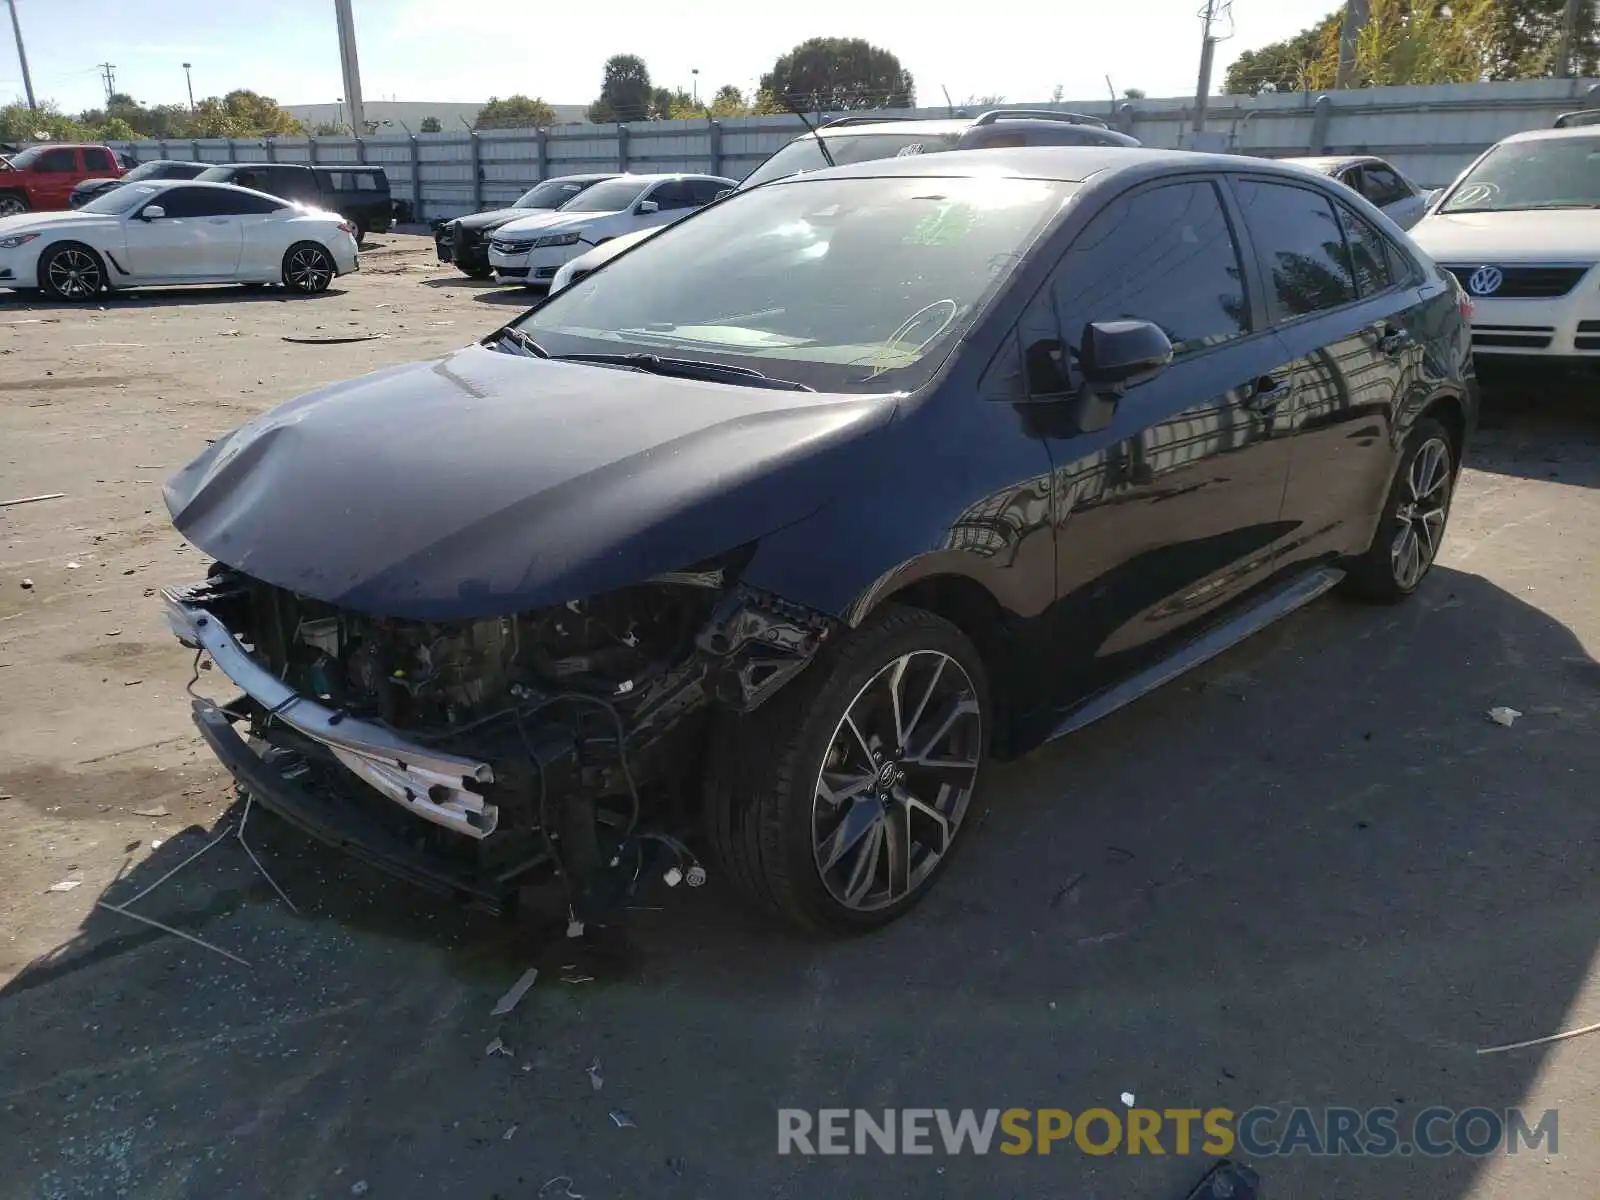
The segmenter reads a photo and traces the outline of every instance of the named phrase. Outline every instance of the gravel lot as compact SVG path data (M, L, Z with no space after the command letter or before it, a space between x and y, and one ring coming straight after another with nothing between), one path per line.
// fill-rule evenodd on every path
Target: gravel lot
M915 916L866 941L808 944L751 924L716 884L635 914L628 943L601 950L458 914L253 816L253 844L300 911L285 907L235 844L220 846L142 908L250 960L247 968L94 906L128 897L200 846L234 801L187 719L189 660L167 634L154 589L198 576L200 559L169 530L158 486L209 438L310 387L471 341L525 299L439 269L426 238L391 235L365 252L362 271L314 300L228 290L152 293L81 310L0 298L0 499L63 491L66 498L0 510L0 1147L0 1197L534 1197L556 1175L585 1197L1094 1197L1178 1200L1206 1166L1197 1156L788 1159L775 1154L777 1107L1119 1107L1123 1091L1154 1107L1349 1105L1560 1108L1560 1152L1489 1158L1281 1158L1259 1163L1270 1197L1569 1197L1590 1193L1600 1168L1595 1037L1485 1057L1475 1050L1599 1021L1595 779L1600 773L1600 418L1578 397L1496 395L1459 496L1443 563L1413 603L1383 612L1326 601L1108 721L1005 770L961 863ZM509 1018L488 1015L501 990L532 964L542 978ZM376 340L314 347L281 339L371 334ZM1526 714L1509 729L1484 717L1502 703Z

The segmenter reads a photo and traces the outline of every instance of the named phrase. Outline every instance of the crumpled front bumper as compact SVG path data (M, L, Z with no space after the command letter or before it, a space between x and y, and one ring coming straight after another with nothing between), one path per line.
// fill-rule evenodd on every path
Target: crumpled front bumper
M494 782L494 770L488 763L415 744L386 727L350 717L296 692L251 657L236 637L211 611L189 599L184 590L166 589L163 594L170 628L184 646L207 652L219 670L279 722L324 747L359 779L418 817L479 841L493 833L498 823L499 811L478 789ZM240 773L219 748L217 734L221 731L254 756L217 707L203 700L195 707L195 720L229 769ZM219 731L211 715L221 720L225 729Z

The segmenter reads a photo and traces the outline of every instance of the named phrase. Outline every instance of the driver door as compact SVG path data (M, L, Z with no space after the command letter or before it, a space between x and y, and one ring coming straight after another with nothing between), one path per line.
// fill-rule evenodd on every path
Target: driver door
M163 190L126 219L124 233L129 272L142 280L193 281L231 277L237 266L244 241L240 216L226 212L228 192L198 187L179 187ZM152 207L163 211L159 218L146 215Z

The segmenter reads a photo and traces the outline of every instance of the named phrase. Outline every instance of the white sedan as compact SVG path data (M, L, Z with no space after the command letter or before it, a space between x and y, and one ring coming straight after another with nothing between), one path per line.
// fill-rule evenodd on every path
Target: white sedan
M37 289L64 301L88 301L105 291L151 285L230 283L281 283L292 291L310 294L324 291L336 276L359 269L355 227L345 218L237 186L189 181L152 181L117 188L72 211L26 213L0 219L0 288Z
M522 218L496 229L489 250L489 261L500 280L547 287L561 266L587 248L628 233L669 224L710 203L737 182L721 177L681 174L635 175L629 174L595 184L556 211Z

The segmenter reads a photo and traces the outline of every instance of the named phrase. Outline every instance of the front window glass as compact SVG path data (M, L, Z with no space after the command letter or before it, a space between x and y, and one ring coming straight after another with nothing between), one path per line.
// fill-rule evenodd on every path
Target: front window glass
M956 148L960 137L953 133L932 135L925 132L907 131L894 133L824 136L829 156L837 166L921 153L930 153ZM768 158L740 185L743 190L787 176L824 169L829 165L816 138L808 135L794 141Z
M928 381L1077 185L996 175L973 178L825 179L784 183L735 196L672 229L671 236L652 238L532 311L518 326L552 355L581 353L640 354L697 359L748 368L825 391L883 392L912 389Z
M104 193L80 207L78 212L105 214L120 214L131 210L137 206L153 198L160 189L148 186L128 185Z
M521 209L553 210L567 203L591 186L591 181L559 180L547 180L530 189L517 199L511 207Z
M619 178L596 184L561 207L562 212L588 212L599 213L620 212L631 208L650 184L636 179L625 179Z
M1447 213L1600 207L1600 136L1538 139L1504 143L1494 148L1468 172L1439 211Z
M198 181L209 182L235 183L234 177L238 169L230 165L220 165L208 168L195 177Z

